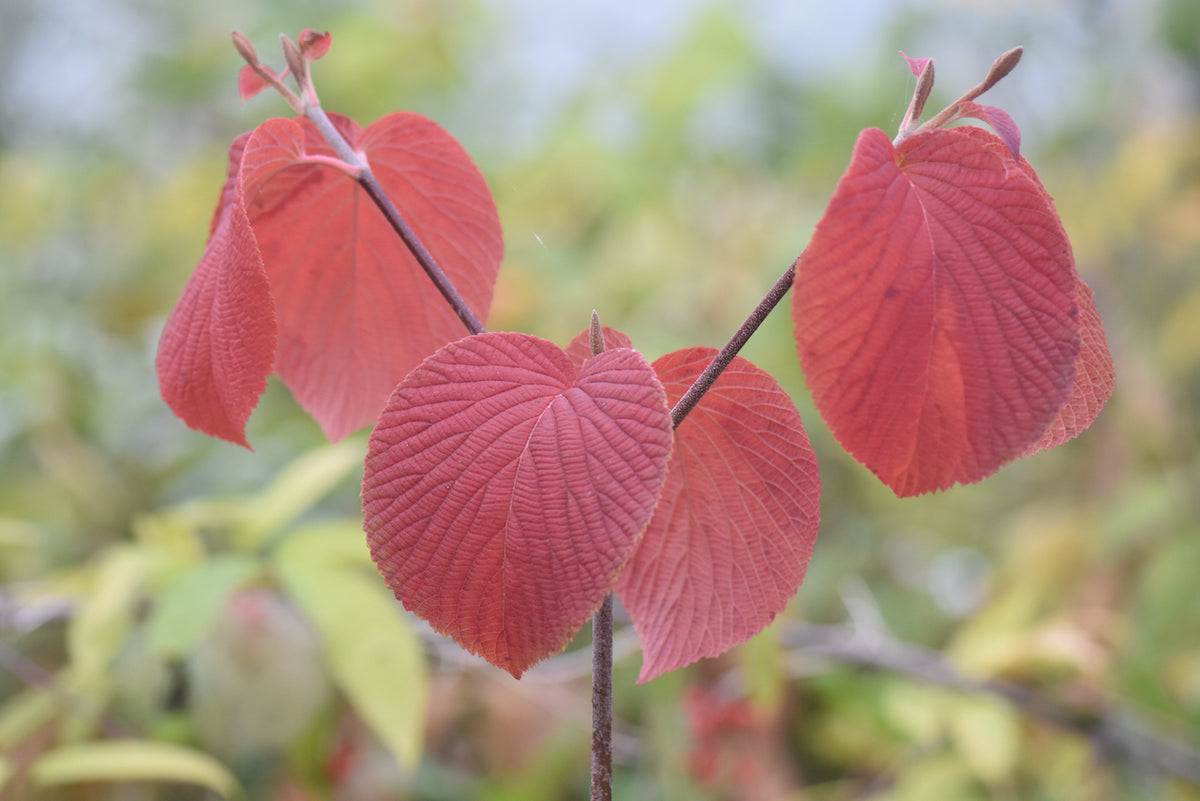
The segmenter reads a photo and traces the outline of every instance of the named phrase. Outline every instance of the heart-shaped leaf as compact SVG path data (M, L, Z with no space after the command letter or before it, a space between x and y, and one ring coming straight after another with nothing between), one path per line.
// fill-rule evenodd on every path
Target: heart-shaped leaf
M463 326L384 217L355 180L333 164L334 153L309 121L274 119L261 124L247 143L241 171L245 205L270 281L279 320L278 374L333 441L373 421L399 379L435 349L463 335ZM438 125L413 113L394 113L362 130L349 118L332 118L353 149L364 155L379 182L480 320L486 316L503 252L498 216L486 183L463 148Z
M371 435L362 486L365 526L372 555L389 586L406 607L470 651L518 676L533 663L563 648L610 591L617 573L628 559L654 508L666 471L672 430L664 390L640 354L627 348L606 351L578 368L563 350L544 340L517 333L486 333L446 345L411 372L395 390Z
M739 356L731 363L675 432L673 454L659 504L634 555L617 582L617 592L630 614L644 649L640 683L703 658L716 656L758 634L798 591L812 553L819 521L820 482L816 459L792 400L770 375ZM667 354L652 364L673 405L717 354L714 349L695 347Z
M895 148L883 132L872 128L861 133L850 165L797 268L793 306L796 338L809 387L819 410L842 445L902 497L981 480L1034 445L1058 415L1071 392L1080 345L1077 279L1069 243L1050 200L1025 159L1017 160L1001 138L972 126L915 133Z

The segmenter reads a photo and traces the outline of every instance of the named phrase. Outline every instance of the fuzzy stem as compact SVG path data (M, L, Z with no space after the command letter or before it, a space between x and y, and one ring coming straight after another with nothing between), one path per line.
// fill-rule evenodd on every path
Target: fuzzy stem
M598 610L593 614L592 627L593 647L592 676L592 719L591 801L612 801L612 779L613 671L613 595L609 593ZM593 309L589 329L589 342L592 355L596 356L605 351L603 332L597 312Z
M613 663L613 596L610 592L593 616L592 717L591 801L612 801Z
M485 328L464 299L390 199L362 157L352 149L320 106L306 103L304 109L304 114L314 125L340 158L356 170L356 180L380 210L447 302L471 334L483 333Z
M784 273L724 347L679 400L671 411L673 427L677 428L730 363L767 317L791 288L798 259Z

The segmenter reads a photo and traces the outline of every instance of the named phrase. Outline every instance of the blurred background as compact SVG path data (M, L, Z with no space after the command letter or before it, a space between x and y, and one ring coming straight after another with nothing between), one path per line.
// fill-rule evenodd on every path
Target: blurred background
M976 83L999 53L1022 43L1026 58L985 100L1008 110L1023 130L1023 149L1058 204L1084 279L1094 288L1118 369L1115 395L1091 430L1062 448L1017 462L981 484L901 502L833 442L806 394L785 309L777 312L744 352L791 392L814 440L824 483L822 530L804 587L775 625L735 652L638 686L639 651L630 628L618 623L616 796L623 799L1199 799L1200 665L1200 4L1194 0L862 1L392 0L160 3L143 0L0 1L0 799L201 799L244 792L249 799L586 799L588 783L589 635L517 682L427 630L395 605L370 566L359 525L358 484L366 432L331 447L274 378L248 428L254 453L191 432L159 400L153 362L158 335L202 251L232 137L288 109L269 92L241 103L229 30L245 31L266 61L281 66L276 37L308 27L333 32L333 50L314 70L324 106L367 123L398 108L430 115L462 141L489 180L504 224L507 252L488 328L525 331L565 344L596 310L652 359L679 346L720 346L804 246L864 126L896 130L914 83L897 50L938 60L932 111ZM909 676L884 664L902 641L968 684L1003 679L1035 693L1033 705L950 688L926 665ZM1072 712L1056 725L1029 713L1041 702ZM845 633L849 653L820 645Z

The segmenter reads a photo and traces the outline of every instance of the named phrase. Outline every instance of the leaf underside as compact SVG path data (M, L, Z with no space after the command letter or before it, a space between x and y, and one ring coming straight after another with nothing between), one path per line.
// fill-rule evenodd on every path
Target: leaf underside
M244 426L264 390L276 356L276 314L263 261L241 198L238 170L248 134L235 139L230 152L228 174L210 228L210 239L201 260L164 328L155 360L161 395L178 417L193 428L249 448Z
M793 300L795 333L806 378L818 409L841 444L900 496L914 495L982 479L1030 449L1050 427L1071 395L1080 347L1079 283L1068 240L1050 200L1025 159L1017 160L999 137L972 126L917 133L894 147L883 132L872 128L861 133L850 165L797 268Z
M664 391L642 356L627 347L608 351L578 367L554 344L519 333L489 333L463 339L440 350L405 377L388 402L370 438L363 485L365 527L372 555L385 579L406 607L467 649L517 676L537 661L562 649L607 595L649 519L665 475L672 437Z
M1111 395L1115 381L1114 364L1091 288L1080 279L1077 289L1081 343L1071 395L1040 440L1033 444L1023 455L1031 455L1039 451L1056 447L1076 437L1091 425Z
M756 635L783 609L798 590L812 554L819 521L820 482L816 459L792 400L770 375L738 356L675 431L673 454L659 504L642 540L617 583L617 590L633 621L645 653L639 683L704 658L716 656ZM677 402L716 354L712 348L690 348L663 356L652 364L672 403Z

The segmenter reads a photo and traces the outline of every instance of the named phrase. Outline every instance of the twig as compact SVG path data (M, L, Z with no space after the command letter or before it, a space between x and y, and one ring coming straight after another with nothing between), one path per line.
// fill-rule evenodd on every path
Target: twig
M715 382L742 348L791 288L795 273L795 261L784 273L724 347L674 406L671 412L673 426L677 428L683 420Z
M1115 709L1096 709L1073 707L1040 694L1012 682L974 679L960 673L934 650L898 641L886 635L863 637L843 627L793 623L783 631L781 639L785 645L807 655L821 656L848 665L892 672L926 683L966 693L991 695L1001 698L1025 714L1061 729L1086 737L1100 753L1131 765L1183 778L1200 786L1200 751L1172 738L1154 731L1131 714Z
M593 617L592 709L593 721L592 734L591 801L612 801L612 780L613 670L613 597L610 593Z
M612 801L613 658L613 596L610 592L592 618L592 722L591 801ZM598 313L593 309L589 329L590 349L593 357L603 353L606 348Z

